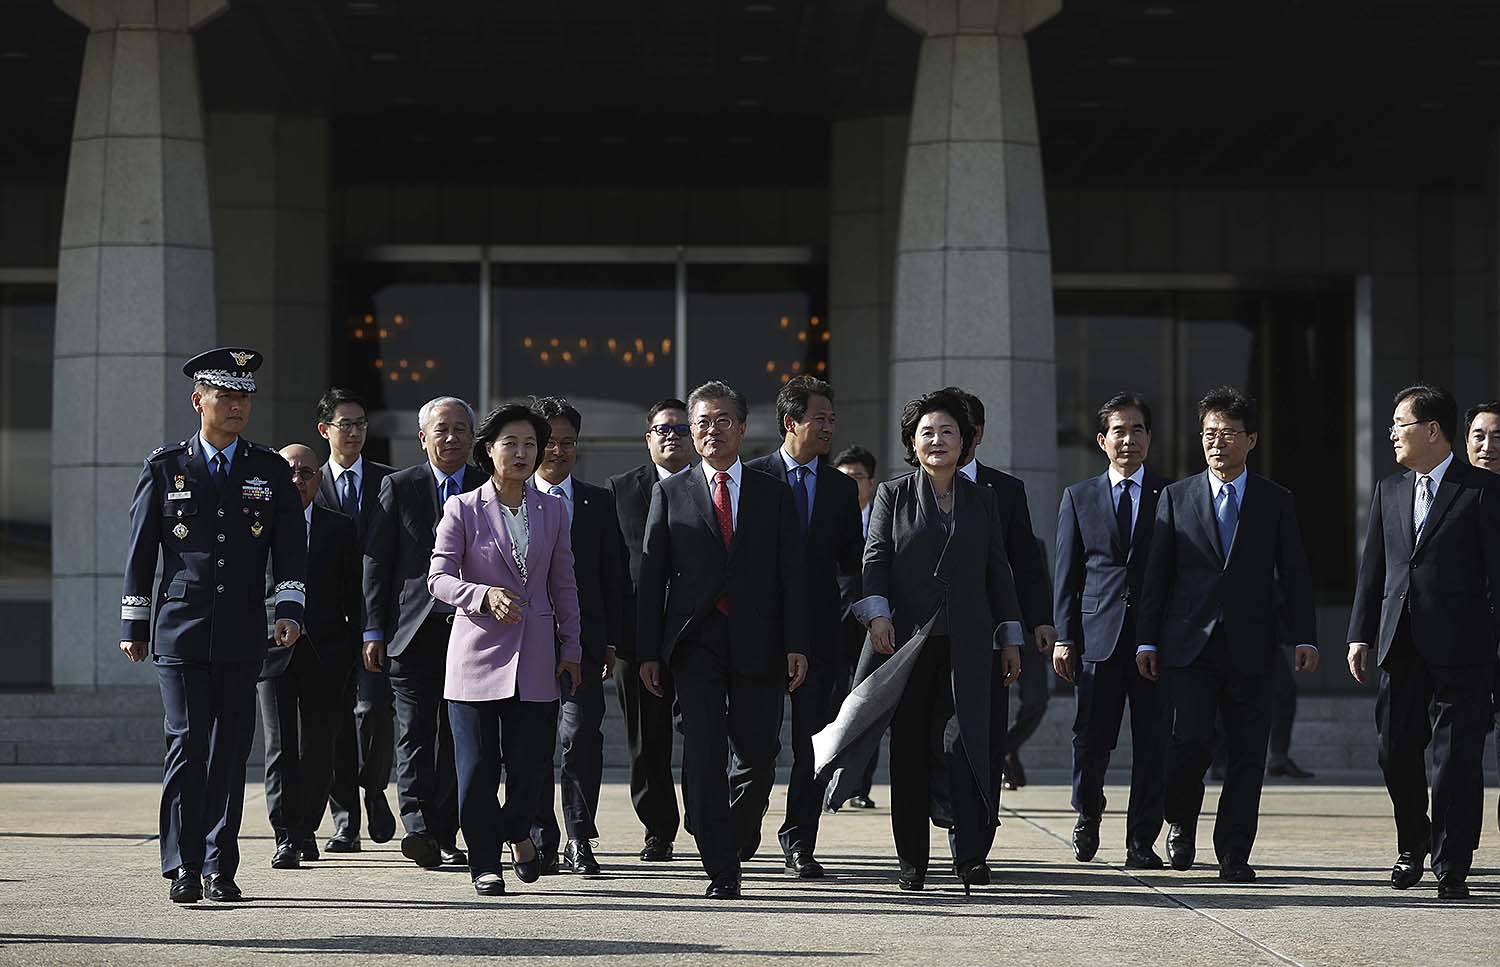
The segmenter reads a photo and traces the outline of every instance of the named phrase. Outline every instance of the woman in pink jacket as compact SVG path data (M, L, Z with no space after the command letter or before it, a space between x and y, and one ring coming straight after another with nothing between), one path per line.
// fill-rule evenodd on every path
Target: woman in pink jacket
M470 872L478 895L503 895L501 842L509 842L516 874L524 882L533 882L541 872L536 850L529 837L531 816L555 743L560 686L576 690L580 676L580 618L567 513L562 502L540 494L529 482L549 438L549 423L522 404L497 407L481 423L475 438L475 461L490 479L478 489L449 498L437 529L429 574L430 593L457 609L448 647L444 693L454 738L461 826L469 850ZM505 805L498 805L501 762L506 765Z

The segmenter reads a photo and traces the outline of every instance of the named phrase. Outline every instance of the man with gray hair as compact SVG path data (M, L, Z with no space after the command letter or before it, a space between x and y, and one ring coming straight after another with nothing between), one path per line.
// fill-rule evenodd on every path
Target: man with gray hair
M663 664L676 680L684 732L682 779L686 810L710 883L706 895L711 899L739 899L741 864L755 854L771 791L785 694L799 688L807 674L808 602L801 524L790 486L768 474L747 471L739 456L749 411L743 395L717 380L701 386L688 397L690 433L702 462L687 472L655 483L644 533L637 601L637 655L642 683L650 693L661 698ZM733 782L725 769L732 749L737 765Z
M402 842L402 853L423 869L468 863L456 844L458 820L453 739L443 696L447 643L455 610L430 596L427 579L436 526L447 498L482 485L483 473L468 464L474 443L475 423L473 408L460 398L442 396L426 402L419 411L418 438L427 458L422 464L392 473L382 481L377 506L371 519L364 552L365 621L363 659L370 672L387 667L396 711L396 772L399 807L406 834Z

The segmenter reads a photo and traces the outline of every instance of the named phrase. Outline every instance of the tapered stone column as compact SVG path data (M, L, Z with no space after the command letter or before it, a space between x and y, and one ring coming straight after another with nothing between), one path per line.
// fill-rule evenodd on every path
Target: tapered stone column
M213 250L198 73L191 31L228 8L225 0L55 0L58 7L88 28L67 180L59 261L54 373L53 524L53 683L59 687L146 681L146 671L123 660L118 651L119 603L132 493L143 458L158 445L185 437L196 426L180 364L192 354L214 345L216 334Z
M888 0L888 12L923 35L909 130L896 260L895 316L891 344L891 406L944 385L956 384L983 398L987 409L987 433L980 460L1020 476L1026 482L1037 532L1051 545L1056 497L1056 393L1050 251L1041 158L1025 33L1060 11L1062 0Z

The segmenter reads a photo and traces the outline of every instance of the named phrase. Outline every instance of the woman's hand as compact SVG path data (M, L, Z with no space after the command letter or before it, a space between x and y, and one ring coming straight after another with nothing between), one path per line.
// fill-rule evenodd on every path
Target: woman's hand
M1007 687L1018 680L1021 669L1021 658L1019 645L1007 645L1002 648L1001 663L1004 676L1004 683Z
M506 624L520 623L526 602L520 595L508 589L497 587L491 587L486 594L485 605L490 614Z
M877 653L888 655L894 653L895 648L894 637L894 630L891 620L886 617L876 617L869 622L868 629L872 646Z
M581 683L581 670L579 661L559 661L556 675L560 679L565 673L568 677L570 682L569 695L574 695Z

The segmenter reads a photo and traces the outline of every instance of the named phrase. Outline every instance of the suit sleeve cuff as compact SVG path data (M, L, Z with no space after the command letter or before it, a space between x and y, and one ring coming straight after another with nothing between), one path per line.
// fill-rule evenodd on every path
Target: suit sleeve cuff
M1296 646L1296 648L1307 648L1311 649L1315 652L1319 651L1318 647L1314 644L1308 643L1303 643Z
M363 634L363 642L378 641L383 641L384 637L383 632L377 629L367 629Z
M1139 644L1137 648L1137 653L1148 652L1157 652L1157 646L1153 644Z
M856 618L862 625L867 625L876 618L890 618L891 614L888 600L884 596L872 595L862 599L853 605L853 612Z
M1351 644L1350 645L1368 649L1370 646L1368 643L1360 641L1352 641L1348 643Z
M1022 623L1017 621L1006 621L1000 623L994 636L994 650L999 650L1004 647L1014 646L1019 647L1024 643L1024 629Z

